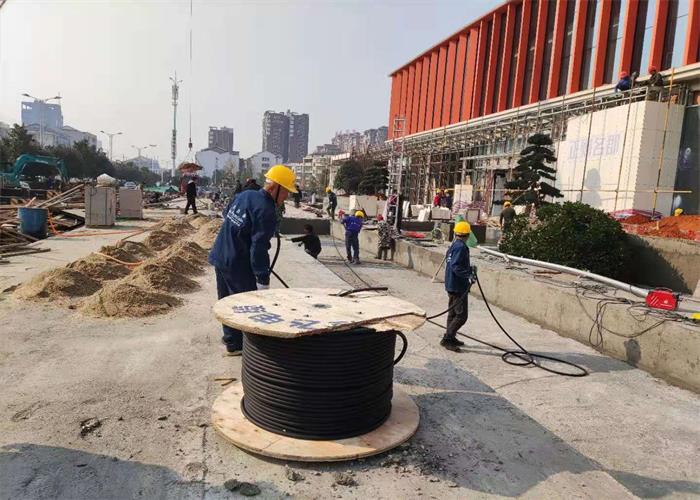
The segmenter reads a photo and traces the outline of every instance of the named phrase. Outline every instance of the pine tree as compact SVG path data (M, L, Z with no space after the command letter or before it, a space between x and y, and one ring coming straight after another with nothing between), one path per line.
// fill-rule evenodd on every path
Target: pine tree
M541 179L555 180L556 169L546 164L557 160L551 147L553 143L551 137L545 134L534 134L528 138L528 146L521 151L518 164L514 169L514 176L513 180L506 182L505 186L510 192L514 205L530 205L536 208L546 204L545 197L561 198L563 196L559 190L551 184L542 181Z

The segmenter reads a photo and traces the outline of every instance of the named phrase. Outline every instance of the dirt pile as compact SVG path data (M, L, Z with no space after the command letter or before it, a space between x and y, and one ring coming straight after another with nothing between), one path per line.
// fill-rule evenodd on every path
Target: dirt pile
M176 255L166 255L157 259L156 263L163 265L171 269L176 274L186 276L202 275L204 271L200 264L194 265L183 259L183 258Z
M700 241L700 215L682 215L677 217L667 217L660 220L647 223L637 226L637 234L643 235Z
M140 259L125 249L114 245L107 245L101 247L97 253L106 255L123 262L130 263L135 263L140 262Z
M178 233L166 231L158 229L158 230L151 231L144 241L144 243L151 251L159 251L163 250L172 244L181 237Z
M197 232L190 238L201 247L205 249L210 249L212 246L217 236L222 224L222 219L213 219L206 224L202 225Z
M156 254L145 245L146 244L125 240L121 240L116 246L132 255L135 258L140 261L153 257Z
M80 307L80 311L87 315L99 317L141 317L165 313L180 305L182 301L176 297L169 295L148 290L130 283L120 280L107 285L97 293L84 300Z
M639 214L635 214L619 221L623 224L642 224L647 223L651 221L650 217Z
M185 220L192 226L197 229L208 223L211 220L207 216L197 213L199 214L192 214L185 216Z
M130 273L129 267L95 254L91 255L68 264L68 268L79 272L99 282L109 281L125 277Z
M172 256L178 257L185 261L192 266L199 268L207 263L208 252L195 242L193 241L184 240L176 243L163 252L162 256L166 258Z
M125 279L125 282L156 290L177 293L185 293L193 291L199 288L199 284L181 273L176 272L173 268L162 263L149 262L137 267L129 277Z
M191 234L195 232L196 228L183 219L170 219L172 220L167 220L160 225L157 230L168 232L175 233L181 236Z
M15 292L18 297L26 299L40 299L57 300L88 296L96 292L100 287L100 283L95 280L76 270L65 267L44 272L18 287Z

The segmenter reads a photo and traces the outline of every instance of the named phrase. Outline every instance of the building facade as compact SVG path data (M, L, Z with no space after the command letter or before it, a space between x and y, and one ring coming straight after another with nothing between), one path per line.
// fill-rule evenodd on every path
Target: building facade
M500 210L499 202L509 196L505 187L528 136L540 131L552 137L556 154L557 184L567 200L582 201L611 212L631 209L654 210L667 215L672 208L681 207L689 213L698 213L700 177L700 45L700 2L696 0L509 0L391 73L388 142L382 153L390 165L390 189L399 189L414 202L425 202L441 187L469 192L463 203L492 214ZM632 75L631 90L617 92L614 87L623 72ZM648 83L653 68L663 75L663 86L653 87Z
M125 160L125 163L132 163L138 168L145 168L154 173L159 174L161 173L161 166L156 158L150 158L142 156L138 156L133 158Z
M309 122L309 115L287 110L286 113L270 111L264 113L262 125L262 149L282 157L282 162L301 162L308 152Z
M23 101L21 104L21 115L22 125L26 126L35 124L38 125L43 124L44 127L48 127L54 129L61 129L63 126L63 117L60 104L54 104L37 101Z
M230 152L234 152L234 132L232 128L225 127L216 127L210 126L208 134L208 147L210 148L217 147Z
M195 159L196 163L203 167L202 174L212 178L215 170L233 170L236 174L238 170L240 156L238 151L229 151L217 146L205 148L199 151L195 154Z
M266 172L271 167L277 164L283 163L283 157L280 155L270 151L262 151L253 155L246 160L247 166L251 171L254 178Z
M297 163L301 162L308 152L309 130L309 115L287 111L286 115L289 117L289 129L288 152L287 157L284 161Z

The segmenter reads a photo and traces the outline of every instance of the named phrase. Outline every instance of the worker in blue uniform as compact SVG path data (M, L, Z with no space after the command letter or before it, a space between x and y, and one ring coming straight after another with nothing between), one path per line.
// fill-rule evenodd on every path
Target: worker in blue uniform
M360 264L359 253L359 234L363 226L363 220L365 215L362 210L358 210L352 215L344 216L341 222L345 229L345 239L347 258L350 263L356 264Z
M224 221L207 260L215 267L218 299L239 293L269 288L270 278L270 261L269 256L270 242L275 233L276 225L276 208L283 204L289 193L296 193L294 171L283 165L274 165L266 174L266 182L263 188L258 190L245 190L235 196L223 212ZM243 340L241 331L224 325L223 330L223 342L230 355L240 355Z
M468 297L473 278L472 269L470 263L470 254L467 241L471 232L470 223L461 220L454 227L455 238L446 255L445 286L449 300L449 308L448 312L446 330L440 344L448 350L459 352L464 343L456 338L457 331L466 323L468 316Z

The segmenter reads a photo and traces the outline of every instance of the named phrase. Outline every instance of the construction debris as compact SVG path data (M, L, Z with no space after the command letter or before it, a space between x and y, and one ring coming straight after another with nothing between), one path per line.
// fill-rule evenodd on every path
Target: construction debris
M64 267L43 272L29 281L20 285L15 291L15 295L21 298L33 300L40 299L47 299L51 300L68 299L88 296L96 292L100 287L100 283L94 279L74 269Z
M256 484L247 482L241 482L235 479L230 479L224 482L224 488L232 492L236 492L244 496L258 496L261 492L260 488Z

